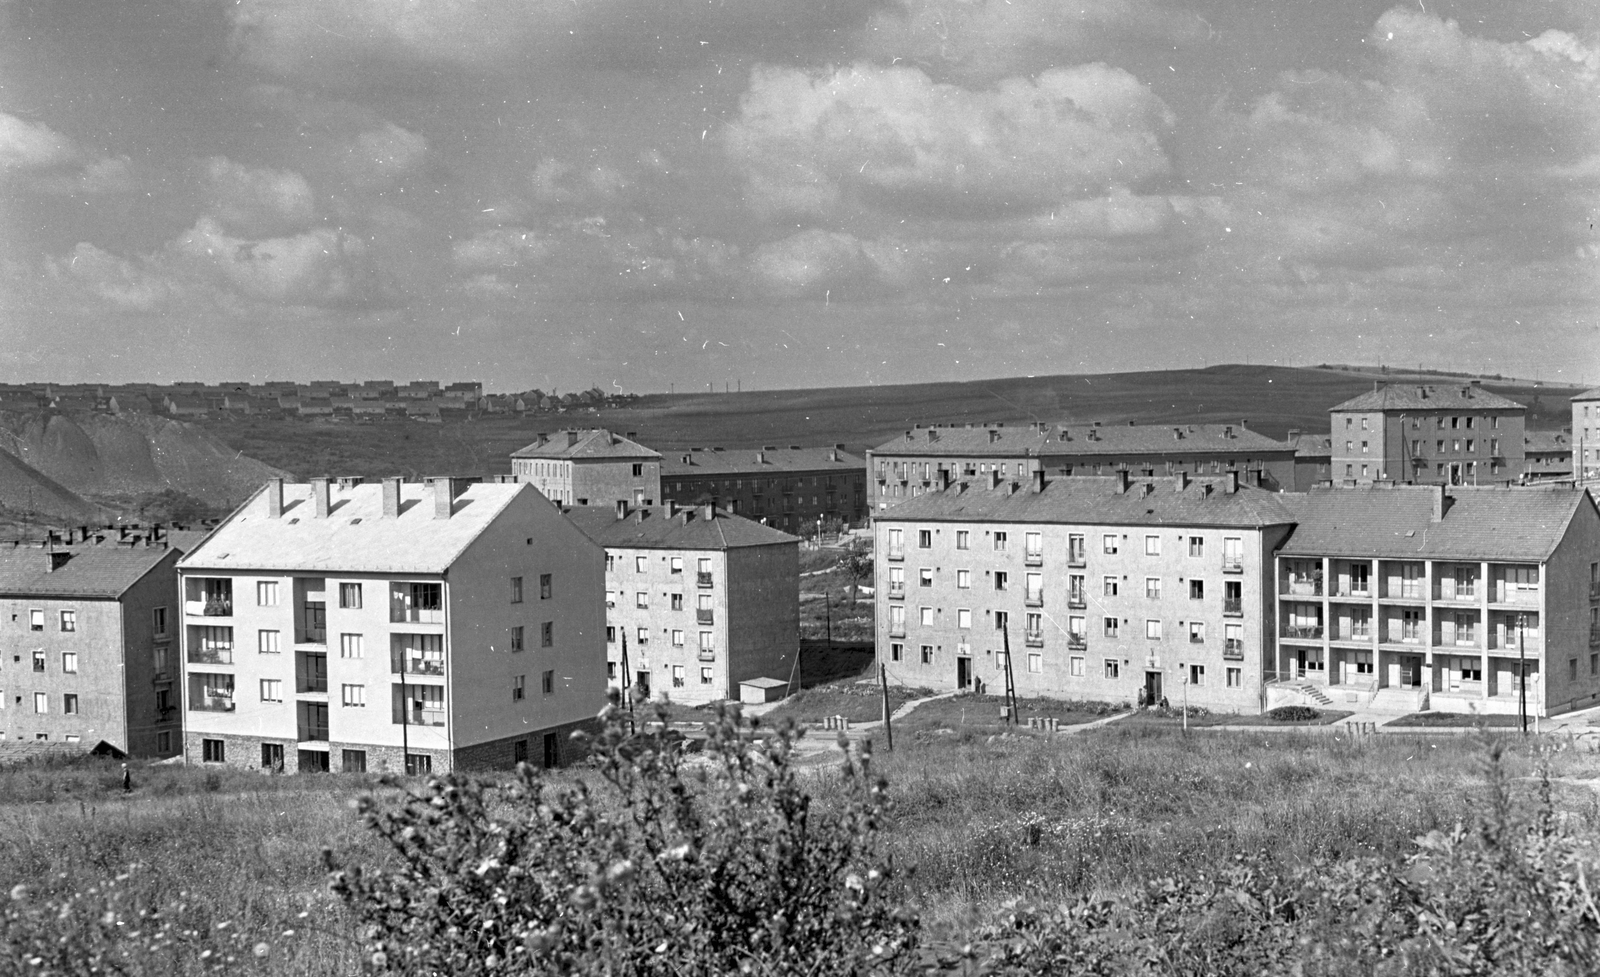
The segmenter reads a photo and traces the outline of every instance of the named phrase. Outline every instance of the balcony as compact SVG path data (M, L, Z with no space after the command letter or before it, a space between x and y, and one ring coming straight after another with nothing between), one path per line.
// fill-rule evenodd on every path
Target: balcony
M1342 586L1331 596L1338 598L1370 600L1372 595L1370 585L1361 585L1359 586Z
M902 639L906 637L906 632L904 624L891 624L889 627L889 636L892 638L898 638Z
M1227 573L1243 573L1243 566L1242 557L1232 556L1225 555L1222 560L1222 572Z
M1225 616L1243 617L1242 604L1242 598L1225 598L1223 602L1223 612Z
M1321 639L1325 630L1322 625L1306 625L1284 624L1282 637L1292 639Z
M1087 637L1081 634L1069 633L1067 640L1067 645L1070 650L1085 650L1087 647Z
M714 612L710 609L696 609L696 623L702 625L710 625L714 623Z
M301 742L313 741L326 743L329 739L329 727L325 724L320 725L299 723L297 727L297 740Z
M1491 596L1493 603L1532 606L1537 607L1540 602L1540 593L1537 586L1529 588L1520 587L1514 588L1501 586Z
M1024 634L1025 645L1032 647L1042 647L1044 644L1044 638L1043 631L1038 629L1026 630Z
M904 582L890 582L888 586L887 595L889 599L903 600L905 596L905 586Z
M1026 592L1025 597L1025 605L1032 607L1042 607L1044 602L1044 594L1042 590L1031 590Z
M1069 550L1068 559L1068 565L1074 567L1082 567L1086 565L1085 549L1081 547L1074 547Z
M391 609L390 623L418 623L443 624L443 612L441 608L420 608L412 606L396 606Z
M1600 626L1592 625L1589 634L1589 646L1592 647L1600 646Z
M197 647L190 647L187 651L187 661L192 664L233 664L233 647L230 643L226 645L213 645Z
M1419 645L1423 643L1420 631L1416 630L1397 630L1391 628L1387 634L1385 641L1392 644L1408 644Z
M232 695L207 695L192 699L190 705L190 711L215 712L233 712L235 707Z
M696 572L696 585L700 588L711 588L713 585L713 575L709 572Z
M697 656L697 660L704 662L711 662L716 660L715 650L702 648L698 650Z
M296 638L296 644L326 645L326 628L301 627L297 629Z
M1223 655L1223 659L1236 660L1243 660L1244 656L1244 644L1242 639L1227 639L1224 644Z
M1371 635L1371 628L1366 625L1357 626L1353 625L1347 628L1336 628L1331 631L1330 636L1332 640L1341 641L1370 641Z
M391 661L391 674L421 675L442 676L446 670L442 658L431 658L394 656Z
M1086 596L1084 592L1080 591L1069 592L1067 603L1070 609L1085 609L1087 606Z
M904 547L888 546L886 559L893 561L903 561L905 557Z
M1286 595L1301 596L1323 596L1323 581L1319 578L1308 578L1300 577L1287 579L1281 593Z
M1042 566L1043 562L1043 556L1041 551L1026 551L1024 557L1024 564L1030 566Z
M197 600L189 600L185 602L185 614L192 616L219 617L232 616L232 601L228 598L209 598Z
M1189 644L1202 645L1206 642L1203 634L1189 633Z

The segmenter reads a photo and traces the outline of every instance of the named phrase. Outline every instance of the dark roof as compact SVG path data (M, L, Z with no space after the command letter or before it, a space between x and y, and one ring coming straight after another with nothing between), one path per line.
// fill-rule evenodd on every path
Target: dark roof
M113 533L100 543L91 542L42 548L37 544L0 547L0 593L8 596L118 598L170 554L183 551L177 542L128 545L118 543ZM51 571L52 554L66 554L64 565Z
M1585 507L1592 516L1595 510L1581 489L1535 487L1453 487L1447 490L1449 502L1439 523L1430 520L1440 486L1397 486L1387 487L1321 489L1284 499L1297 512L1299 525L1281 551L1285 555L1539 561L1548 557L1559 543L1575 513Z
M1332 438L1328 436L1301 434L1290 439L1295 449L1295 458L1324 458L1331 457L1332 449Z
M1600 400L1600 386L1583 392L1573 397L1572 401L1581 401Z
M563 459L572 460L615 458L631 458L660 459L660 453L604 429L589 429L570 431L558 431L548 437L541 435L539 440L512 453L511 458Z
M1525 452L1570 453L1571 449L1571 442L1562 432L1530 431L1525 434Z
M1363 394L1330 408L1330 412L1418 410L1438 411L1453 410L1523 410L1525 406L1482 388L1465 384L1441 385L1387 385L1377 390Z
M862 457L850 454L834 446L824 447L777 447L678 451L663 455L661 467L662 477L758 475L769 472L792 472L864 470L865 462Z
M616 508L579 506L563 510L576 526L594 541L606 547L659 548L714 550L798 542L799 538L718 508L714 519L705 518L706 506L684 508L669 518L665 507L631 509L625 518L617 519Z
M1095 425L1062 423L1016 427L933 427L914 430L874 448L874 454L932 456L1015 457L1047 455L1188 455L1217 452L1291 452L1292 446L1252 431L1242 425L1204 424Z
M1261 527L1294 523L1294 514L1281 503L1279 494L1242 484L1234 493L1226 492L1226 478L1191 478L1180 492L1178 478L1132 478L1127 492L1118 492L1119 477L1079 476L1046 480L1042 493L1032 491L1031 480L1003 480L998 488L990 488L988 481L959 481L947 490L931 492L905 501L875 515L876 521L969 521L1027 523L1062 523L1107 525Z

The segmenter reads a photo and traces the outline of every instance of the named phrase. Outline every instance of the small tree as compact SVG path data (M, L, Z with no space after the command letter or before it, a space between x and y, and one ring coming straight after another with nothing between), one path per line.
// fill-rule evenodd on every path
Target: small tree
M867 543L858 541L849 548L842 565L851 580L851 604L855 604L858 586L864 581L872 579L875 567L873 555Z

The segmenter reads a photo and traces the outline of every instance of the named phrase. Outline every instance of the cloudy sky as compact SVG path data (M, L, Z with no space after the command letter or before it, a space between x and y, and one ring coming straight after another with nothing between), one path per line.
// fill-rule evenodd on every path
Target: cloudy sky
M636 390L833 385L1248 362L1413 362L1600 383L1600 5L1588 0L1468 0L1400 6L1351 0L0 0L0 380L480 377L496 389L607 386Z

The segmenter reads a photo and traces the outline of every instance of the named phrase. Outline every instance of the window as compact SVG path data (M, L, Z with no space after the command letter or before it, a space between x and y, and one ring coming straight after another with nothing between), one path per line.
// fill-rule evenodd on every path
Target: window
M167 607L159 607L152 610L152 635L159 637L167 634Z
M1145 554L1154 556L1161 554L1161 543L1159 535L1145 535Z
M996 630L1002 631L1006 630L1008 623L1008 613L1004 611L995 611L994 618Z
M48 693L34 693L34 712L37 714L48 714Z
M1361 441L1361 449L1362 453L1369 453L1369 441Z
M361 684L341 684L341 700L344 707L365 707L366 703L365 694L365 686Z
M902 660L904 649L903 643L896 642L891 644L890 649L890 657L892 662L898 662Z
M1104 625L1103 632L1106 637L1117 637L1118 633L1119 619L1115 617L1106 617L1103 619Z
M680 593L669 594L670 609L674 611L682 611L684 608L684 595Z
M921 568L919 571L919 587L932 587L933 583L933 570L930 568Z
M966 589L970 588L971 584L970 570L961 569L956 571L956 585L958 589Z
M1103 579L1103 596L1112 597L1117 596L1119 592L1119 578L1115 576L1105 576Z
M1578 677L1578 659L1575 657L1569 659L1569 681L1576 681Z
M1204 582L1201 580L1191 580L1189 583L1189 596L1191 600L1204 600Z
M553 579L552 574L546 573L539 576L540 599L545 600L552 599L553 595ZM681 559L678 566L681 572Z
M72 693L67 693L63 695L63 713L69 715L74 715L79 713L79 695ZM1573 660L1574 672L1574 676L1576 669L1576 659Z
M225 762L225 745L223 740L206 738L202 740L202 762L217 763Z
M919 623L925 627L931 627L934 623L934 608L926 606L919 608L920 618Z
M1468 453L1475 451L1475 439L1469 439L1471 438L1465 440L1465 449Z
M702 685L712 685L714 682L714 670L710 667L702 667L700 670L700 681Z
M523 578L520 576L514 576L510 578L510 603L516 604L523 602Z
M407 753L405 759L405 771L408 776L416 776L432 774L432 756L428 754L413 754Z
M932 645L920 645L920 662L924 665L932 665L934 658L934 649Z
M266 607L277 606L279 602L279 586L278 581L272 580L257 581L256 589L258 606Z
M1162 622L1158 619L1147 619L1145 628L1146 638L1152 640L1160 640L1162 637Z
M648 592L640 591L636 593L636 608L646 609L649 605L648 600Z
M545 670L541 676L541 683L542 693L548 695L554 693L555 687L554 670Z
M1157 577L1147 577L1145 580L1145 593L1147 599L1159 599L1161 596L1161 579Z
M60 613L59 627L62 632L76 632L76 614L75 610L62 610Z
M29 627L30 631L43 631L45 612L41 609L30 609L29 614Z
M1119 551L1119 538L1114 534L1103 534L1103 552L1106 554L1117 554Z
M510 628L510 652L517 653L524 650L524 627L519 625Z
M344 773L365 773L367 769L367 762L366 751L359 750L343 749L341 759L341 768Z
M46 656L44 651L34 651L32 654L32 670L36 672L44 672L46 669Z
M258 653L269 654L279 653L281 649L281 633L277 630L258 630Z
M634 463L631 467L631 475L634 477L641 477L643 474L643 463Z
M541 622L541 648L553 648L553 621Z
M1191 622L1189 625L1189 639L1191 643L1199 644L1205 642L1205 624L1202 622Z
M363 605L362 590L362 584L358 582L344 582L339 585L339 607L343 609L361 609ZM362 751L345 751L349 753ZM365 755L363 751L363 764Z
M1069 659L1069 674L1073 677L1084 677L1085 673L1085 659L1081 656L1074 656Z
M1003 591L1008 589L1008 574L1003 571L997 571L994 575L994 586L996 591Z
M919 548L927 549L931 548L932 534L932 530L918 530L918 544Z
M635 557L635 568L637 573L643 573L647 571L647 557L641 555Z
M73 674L78 672L78 653L66 652L62 654L62 669L64 673Z
M260 696L262 702L283 702L282 680L272 679L261 679L260 684Z
M1037 560L1042 558L1042 533L1032 532L1027 532L1024 539L1025 545L1025 556L1031 559Z
M1204 556L1204 541L1203 537L1191 536L1188 541L1189 547L1189 556L1192 558L1199 558Z
M1119 661L1112 659L1106 659L1104 662L1104 678L1109 679L1117 679L1119 675Z
M362 659L364 655L364 635L359 633L341 633L340 638L340 658L345 659Z
M957 610L957 625L959 629L970 629L972 626L972 613L970 609L963 608Z
M1226 684L1228 688L1242 688L1242 668L1230 667L1226 669Z
M520 674L513 677L512 696L513 701L522 701L525 697L525 692L526 676Z
M671 642L674 647L683 647L685 638L685 632L680 629L673 629L670 634Z
M1205 686L1205 665L1191 664L1189 667L1189 684L1195 686Z
M1006 532L1001 531L993 533L993 551L1002 552L1007 550L1008 537Z
M616 643L617 637L617 630L615 626L606 626L606 641L608 644L612 644Z
M961 550L965 550L969 548L969 531L959 529L956 533L956 549Z
M1027 656L1027 671L1030 673L1042 673L1042 664L1043 658L1042 654L1036 653L1029 653Z

